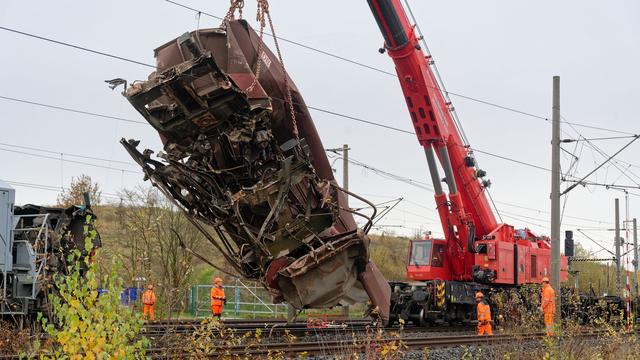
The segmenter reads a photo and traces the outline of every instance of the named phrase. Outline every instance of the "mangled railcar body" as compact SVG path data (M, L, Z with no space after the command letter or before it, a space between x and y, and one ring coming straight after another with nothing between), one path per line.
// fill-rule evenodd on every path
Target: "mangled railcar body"
M121 141L128 152L142 167L148 179L187 213L188 217L195 223L238 273L247 278L260 281L271 293L276 301L285 301L300 309L342 305L371 299L386 320L391 289L374 264L369 261L367 232L373 215L355 213L346 205L347 194L337 185L323 147L302 97L278 60L244 20L234 20L217 29L204 29L188 33L156 49L157 69L146 81L134 83L123 92L131 103L160 134L165 149L152 159L152 150L137 151L138 140ZM367 223L360 230L354 220L353 214L366 217Z
M89 204L59 208L27 204L22 206L15 205L15 190L8 184L0 180L0 268L2 272L0 278L0 320L12 320L21 326L27 325L40 313L51 319L52 314L50 295L58 292L56 277L69 275L69 256L79 249L83 258L87 256L91 259L97 249L101 247L101 238L94 226L95 216ZM85 238L91 235L93 246L90 250L85 248ZM81 275L86 271L86 264L81 262Z

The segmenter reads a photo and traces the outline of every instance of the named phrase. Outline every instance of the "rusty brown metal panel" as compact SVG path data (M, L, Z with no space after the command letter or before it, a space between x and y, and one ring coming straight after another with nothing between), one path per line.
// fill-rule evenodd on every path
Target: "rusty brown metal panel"
M388 318L390 288L376 267L369 261L367 232L371 225L370 219L362 229L358 229L351 210L346 205L346 194L336 183L321 141L302 97L292 80L287 78L299 136L294 133L294 117L290 114L282 65L244 20L227 22L226 28L200 30L186 34L155 49L157 68L146 81L133 83L124 93L131 103L159 133L165 147L155 158L151 150L138 151L138 141L121 141L128 152L142 167L148 179L181 208L240 275L260 281L270 292L276 301L286 301L299 309L326 307L364 301L368 296L379 309L384 321ZM261 61L260 77L255 81L256 61Z

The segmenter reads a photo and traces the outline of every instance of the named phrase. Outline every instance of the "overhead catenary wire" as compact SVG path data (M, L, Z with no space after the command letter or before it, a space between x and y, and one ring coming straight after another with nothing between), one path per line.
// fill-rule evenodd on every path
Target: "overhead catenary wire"
M59 186L48 185L31 183L29 182L23 182L19 181L5 180L7 182L12 185L22 187L51 191L60 193L61 187ZM100 194L102 196L115 199L122 200L122 196L116 194L110 193L106 193L101 191ZM62 190L69 190L68 188L62 187Z
M17 30L5 27L0 26L0 29L18 34L52 43L63 46L92 53L135 64L148 67L155 68L155 65L149 64L139 61L119 56L104 52L73 44L66 42L53 39Z
M53 105L45 104L2 96L0 98L10 100L22 102L29 104L43 106L65 111L75 112L87 115L95 116L117 120L124 120L146 124L145 122L119 118L108 115L96 113L91 113L80 110L68 108L65 108ZM501 155L475 148L470 150L483 154L537 169L549 172L552 171L547 168ZM407 178L406 182L411 183L427 190L433 191L432 190L427 183ZM376 126L381 126L391 130L409 134L413 134L412 132L396 128L392 128L374 122L366 121L366 123ZM327 112L333 115L348 118L346 119L358 119L353 117L334 112ZM383 170L367 165L370 170L385 173ZM629 193L634 196L640 196L639 194ZM75 161L63 159L63 161L73 162ZM397 175L389 173L392 177ZM51 158L59 161L59 158ZM499 203L507 204L503 202L495 201ZM125 169L115 169L120 171ZM30 155L35 156L35 154L27 154ZM353 164L360 165L357 162ZM91 164L92 166L96 166L95 164Z
M389 71L365 64L361 62L344 57L331 52L319 49L315 47L278 36L278 40L292 44L339 60L344 61L363 68L397 78L397 74ZM526 116L550 122L549 118L544 116L538 115L511 107L469 96L459 93L436 87L430 87L436 90L441 90L446 94L500 109L520 114ZM163 0L166 2L194 12L197 14L202 14L223 21L223 17L217 16L202 10L194 8L173 0ZM572 123L573 125L587 128L613 132L616 133L632 135L632 133L616 130L603 128L590 125L576 123ZM272 34L265 32L266 35L273 36Z
M97 157L82 155L63 152L39 148L35 147L25 146L0 142L0 146L3 146L28 150L43 152L52 154L61 155L80 158L92 160L105 161L105 162L122 164L127 165L133 166L137 166L137 164L130 162L120 161Z
M5 96L0 95L0 99L8 100L33 105L65 111L115 120L128 122L132 123L147 124L146 122L129 119L98 113L43 103L41 102L32 101ZM411 135L415 135L414 132L363 119L316 107L311 106L307 106L309 109L348 119L378 127ZM542 166L519 160L506 156L487 151L474 147L469 149L478 153L508 161L551 173L551 169Z
M109 118L129 122L145 124L145 122L127 119L80 110L66 108L56 106L3 96L0 96L3 99L16 101L62 110L75 112L90 115ZM108 56L116 59L123 60L135 63L141 63L136 61L119 56L117 56L94 50L42 37L35 35L13 30L8 28L0 27L1 29L14 32L63 45L67 45L81 50L85 50L93 53ZM340 114L330 110L322 109L317 107L309 106L310 109L338 116L384 128L409 134L413 134L413 132L390 126L373 122L348 115ZM491 156L543 170L550 171L550 169L502 156L478 149L473 150ZM581 124L566 122L575 126L581 126ZM526 115L534 115L523 112L517 111ZM534 116L537 117L549 121L544 117ZM602 130L612 130L610 129L598 128ZM474 99L470 97L462 96L469 99ZM179 5L178 3L169 1L170 2ZM449 92L447 92L456 95L461 95ZM484 103L491 104L488 102L482 101ZM515 110L513 109L504 108L508 110ZM198 10L190 8L195 11ZM150 66L149 64L142 64Z
M564 139L560 141L563 143L581 142L585 141L589 142L590 141L614 140L619 139L623 139L632 138L636 136L638 134L632 134L634 135L620 136L604 137L586 138L582 137L577 139Z
M584 141L587 147L599 154L605 159L611 157L598 146L592 142L593 139L587 138L580 133L574 126L569 123L569 127L578 135L578 140ZM622 175L626 177L633 182L639 185L638 183L632 179L627 175L627 171L631 174L638 179L640 179L640 177L635 174L628 169L624 170L620 169L619 163L623 163L629 165L629 167L633 167L640 168L639 166L626 162L613 158L612 157L611 163L614 167L620 171ZM620 138L636 138L638 137L637 133L627 137L617 137ZM560 117L565 120L564 116ZM615 139L614 137L610 139Z
M144 63L139 61L124 57L65 42L5 27L0 26L0 30L4 30L25 36L67 47L127 62L147 67L155 68L155 65ZM454 92L446 90L443 90L447 94L501 109L544 120L549 122L550 120L546 117L537 115L510 107ZM326 51L317 49L313 47L279 37L277 39L287 42L312 50L316 51L335 58L373 70L380 71L379 69L336 55ZM623 134L633 135L633 133L610 129L603 128L577 123L570 123L571 125ZM179 3L174 1L166 0L166 2L186 8L199 13L219 19L224 19L208 13ZM396 77L398 75L384 71L382 71ZM439 87L431 87L436 90L441 90Z
M640 135L636 135L635 137L624 146L615 153L607 158L607 160L595 168L586 175L584 176L577 182L570 186L559 195L563 195L567 193L577 186L581 181L583 181L598 170L599 169L605 164L611 160L620 153L624 150L640 137Z
M117 120L122 120L144 124L147 122L131 120L98 113L88 112L76 109L62 107L54 105L46 104L3 96L0 96L1 99L16 101L32 105L42 106L59 110L66 111L75 112L86 115L95 116ZM475 148L470 150L483 154L534 168L545 171L550 172L551 170L547 168L501 155ZM407 183L411 183L427 190L432 191L432 189L427 183L409 178L405 178ZM398 176L377 168L370 165L366 165L371 171L378 171L382 173L387 173L391 176ZM343 117L354 120L356 118L338 113L334 112L328 112L333 115ZM413 134L412 132L390 127L391 130L409 134ZM368 124L389 128L381 124L373 122L367 121ZM62 159L64 161L69 162L73 162L73 160ZM60 158L51 158L55 160L60 161ZM50 152L58 154L60 152L52 151ZM27 155L38 156L35 154L29 154ZM495 201L499 203L507 204L503 202ZM360 163L354 163L352 164L360 165ZM125 169L115 169L120 171ZM71 156L76 154L67 154Z
M354 165L362 167L372 171L378 174L382 174L387 178L405 183L412 186L431 192L433 192L433 188L429 186L424 182L416 180L389 172L372 166L357 160L350 157L348 162ZM501 211L511 215L511 217L517 216L522 217L518 219L522 222L522 218L527 218L539 221L550 222L549 220L537 218L502 210ZM495 201L498 203L525 209L541 212L550 213L545 211L522 206L505 202ZM589 222L602 223L609 223L604 221L566 215L566 217ZM403 196L405 202L432 211L436 211L436 209L430 208L416 202L408 200L406 196ZM580 227L582 225L571 223L564 223L567 225ZM341 159L341 155L335 155L334 157ZM366 196L371 194L362 194Z
M101 55L110 55L108 54L97 51L94 51L90 49L86 49L82 47L76 46L72 44L63 44L65 45L77 48L77 49L90 51ZM41 37L35 36L37 38L57 43L58 42L54 40ZM131 59L127 59L115 56L114 58L118 59L122 59L129 60ZM25 34L27 33L17 32L22 34L25 35L32 35L30 34ZM146 64L142 64L147 66L151 66L153 65ZM548 119L544 117L539 117L546 120L548 120ZM453 95L460 95L458 94L450 93ZM475 149L477 150L475 151L481 152L483 151ZM404 132L411 133L413 132L405 131ZM601 129L604 130L612 130L610 129ZM144 122L140 122L138 123L143 123L144 125ZM495 154L491 154L492 157ZM508 160L512 161L512 158ZM580 126L579 124L576 126ZM532 164L528 164L526 165L530 165ZM6 31L6 28L2 28L5 29ZM140 62L135 62L138 63Z
M135 123L144 125L148 125L148 123L144 121L130 119L109 115L77 109L48 104L41 102L32 101L18 98L0 95L0 99L12 101L32 105L52 109L75 113L92 116L109 119L131 123Z
M128 169L120 168L97 164L81 161L66 159L63 157L54 157L46 155L30 153L28 152L3 148L0 147L0 151L15 153L29 156L59 161L89 166L111 170L120 172L125 173L129 173L139 175L143 175L142 171L136 171Z
M388 172L367 164L361 162L357 160L350 157L348 161L349 163L363 168L388 178L406 183L413 186L432 192L434 190L431 186L424 182L401 176ZM343 159L343 156L337 155L337 159Z
M278 36L276 38L281 41L295 45L306 49L312 51L343 61L390 76L396 76L394 73L350 59L333 53L310 46L302 43ZM199 10L181 3L175 1L169 0L163 0L169 3L175 5L182 8L190 10L199 14L205 15L215 19L223 21L225 18L218 16L214 15L205 11ZM264 34L269 36L274 38L274 35L264 30Z

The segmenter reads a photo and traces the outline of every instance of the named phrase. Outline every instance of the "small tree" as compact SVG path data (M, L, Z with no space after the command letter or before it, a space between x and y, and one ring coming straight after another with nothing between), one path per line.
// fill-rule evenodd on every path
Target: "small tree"
M124 307L120 302L120 294L122 287L122 280L116 274L117 267L115 264L109 275L104 276L102 283L108 292L99 295L97 289L98 281L94 267L87 256L83 256L79 250L75 250L69 257L68 275L54 278L57 293L50 296L55 321L51 322L41 317L43 327L51 339L52 345L45 353L44 358L90 359L100 359L107 358L122 359L143 358L148 342L147 338L139 336L144 323L140 314ZM85 228L85 253L90 253L92 249L92 241L95 235L90 223Z
M78 177L73 177L69 188L60 193L57 199L58 205L66 207L74 205L79 205L84 203L84 193L89 193L90 199L92 205L99 205L101 202L101 191L98 183L93 183L91 177L83 174Z
M155 313L162 316L171 317L185 309L194 263L194 256L181 248L181 243L191 249L202 249L205 240L202 235L176 207L154 188L141 187L122 191L123 205L119 210L121 218L120 237L127 240L120 245L123 249L120 254L126 264L126 277L131 281L142 274L149 282L153 282L158 296L158 305Z

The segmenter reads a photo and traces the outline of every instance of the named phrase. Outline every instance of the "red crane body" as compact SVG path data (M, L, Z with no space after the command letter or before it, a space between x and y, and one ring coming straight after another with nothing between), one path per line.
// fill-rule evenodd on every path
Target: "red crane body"
M452 114L453 108L450 102L446 101L430 66L433 60L425 54L399 0L367 0L385 40L385 49L394 62L395 66L416 135L420 144L424 148L435 193L435 202L445 236L445 240L431 239L412 241L407 267L407 277L412 280L434 280L474 281L483 283L510 284L539 283L542 277L547 275L550 268L550 241L548 237L538 237L527 229L515 231L513 226L497 222L485 193L487 183L481 182L485 172L478 169L470 147L464 142ZM444 192L436 163L436 156L444 172L449 194ZM566 257L562 257L562 279L566 281Z

